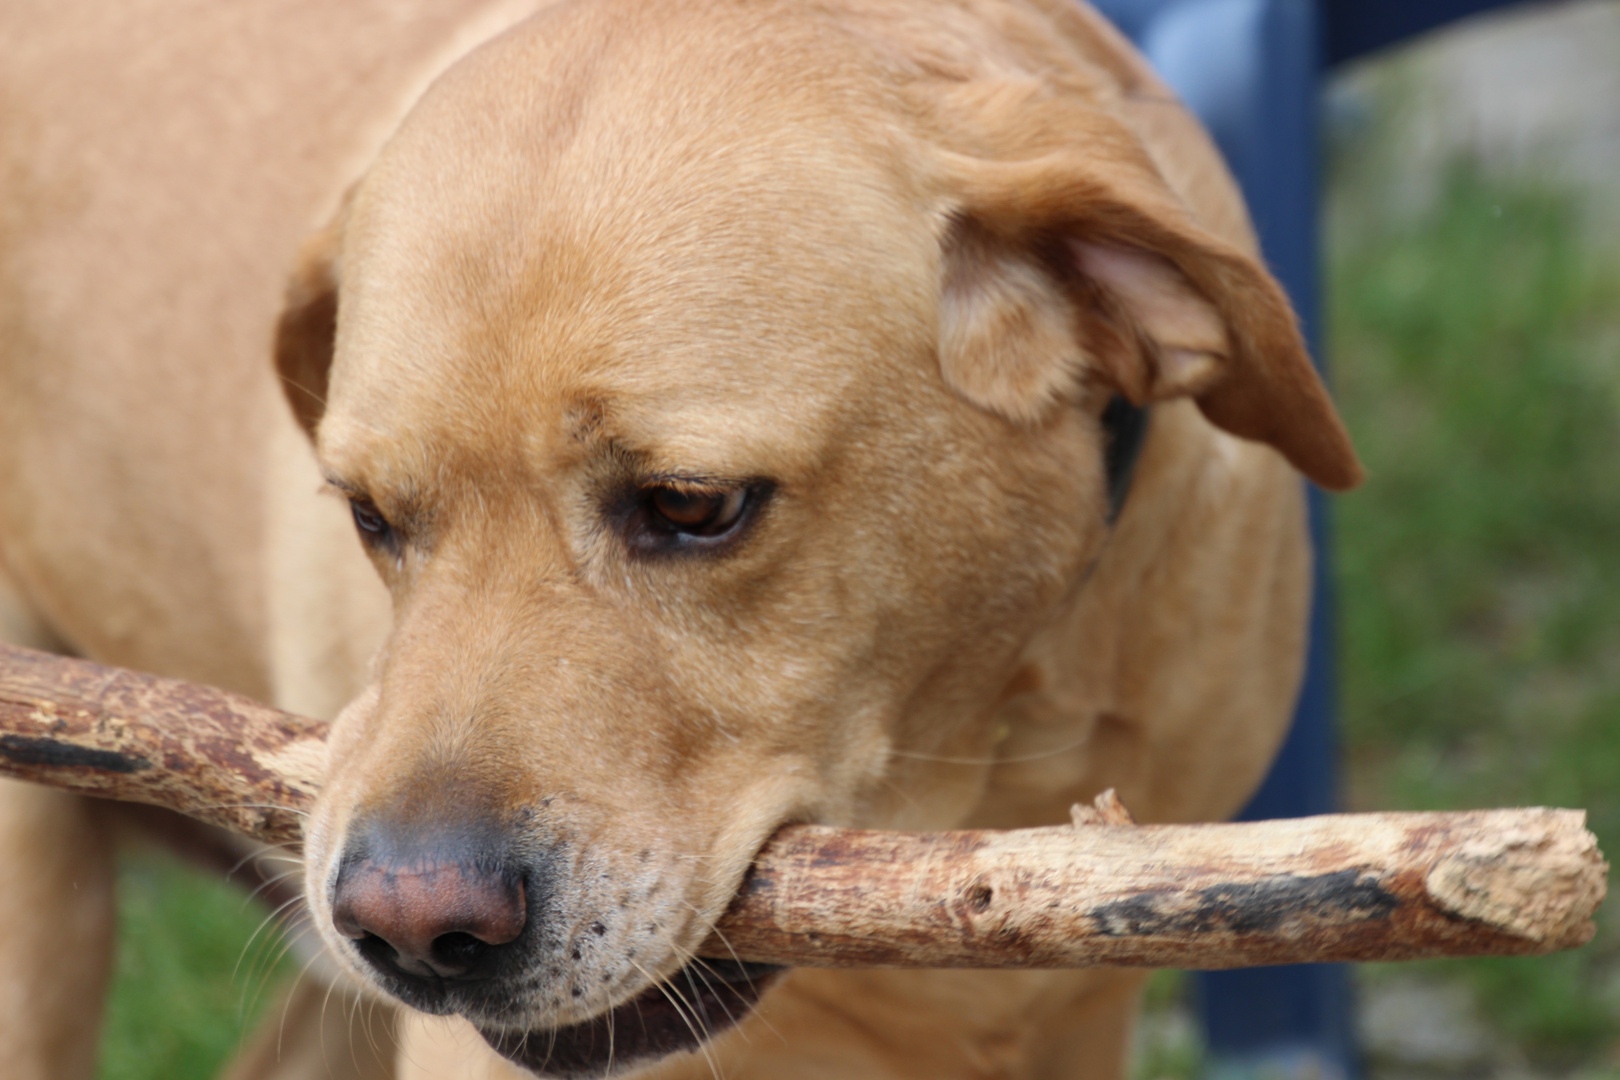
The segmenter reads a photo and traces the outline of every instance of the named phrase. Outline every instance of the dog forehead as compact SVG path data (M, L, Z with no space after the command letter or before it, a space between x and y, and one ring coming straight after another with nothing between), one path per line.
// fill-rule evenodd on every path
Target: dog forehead
M828 74L820 51L749 68L715 31L695 51L674 48L683 23L638 36L623 28L604 35L542 19L470 56L429 92L365 178L352 202L343 240L341 321L327 426L340 430L344 414L361 415L364 428L417 430L451 422L489 433L562 419L578 400L612 401L618 416L694 445L786 435L853 397L870 403L927 374L937 299L938 234L945 224L908 183L895 143L845 70Z
M356 285L409 290L468 309L509 299L532 307L602 303L608 294L654 304L667 295L680 303L729 308L776 279L836 278L851 283L886 270L947 225L913 175L918 166L881 75L788 18L769 41L753 40L768 30L745 17L754 5L718 5L715 20L666 17L702 4L673 0L667 4L572 5L526 24L465 57L438 81L409 115L359 186L346 231L345 253L368 263ZM777 289L768 299L775 306L792 300Z

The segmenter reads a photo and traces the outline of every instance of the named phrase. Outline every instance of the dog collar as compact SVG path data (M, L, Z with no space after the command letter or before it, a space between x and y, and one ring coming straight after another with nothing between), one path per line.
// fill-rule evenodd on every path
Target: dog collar
M1130 490L1133 473L1143 445L1149 424L1148 408L1135 406L1125 396L1116 394L1111 398L1102 415L1101 422L1105 437L1105 470L1108 505L1107 522L1113 526L1122 511Z

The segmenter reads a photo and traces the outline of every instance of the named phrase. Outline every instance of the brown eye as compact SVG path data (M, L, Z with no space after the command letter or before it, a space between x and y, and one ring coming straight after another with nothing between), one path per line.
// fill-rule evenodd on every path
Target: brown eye
M696 537L713 537L722 534L736 524L746 506L748 490L741 487L715 491L690 490L664 486L649 488L646 496L648 505L660 524L672 531Z
M652 557L684 555L720 555L733 549L753 528L754 522L775 491L774 483L763 479L729 485L698 482L668 482L637 485L621 493L615 515L626 544L637 554Z

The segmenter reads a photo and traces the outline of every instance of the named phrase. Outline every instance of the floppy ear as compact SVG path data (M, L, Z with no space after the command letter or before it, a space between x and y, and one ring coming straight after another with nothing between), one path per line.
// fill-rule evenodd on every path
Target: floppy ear
M337 323L338 297L337 250L342 214L339 218L307 239L300 248L297 263L286 290L283 311L277 322L274 348L275 366L285 395L296 418L311 439L324 412Z
M945 240L939 355L945 380L970 401L1020 422L1034 422L1071 397L1083 381L1100 381L1139 404L1190 395L1210 421L1232 434L1269 443L1311 479L1332 490L1353 487L1363 475L1347 434L1310 362L1294 315L1283 292L1253 255L1203 228L1158 172L1138 138L1121 120L1089 102L1070 102L1034 84L978 83L956 88L941 109L946 145L939 158L952 207L952 225Z

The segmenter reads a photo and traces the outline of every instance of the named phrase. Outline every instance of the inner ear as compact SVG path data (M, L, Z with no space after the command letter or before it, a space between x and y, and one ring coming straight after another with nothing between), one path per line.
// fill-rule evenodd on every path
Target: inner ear
M970 402L1020 423L1035 423L1064 401L1073 400L1084 378L1100 383L1138 404L1203 392L1218 379L1230 348L1227 326L1217 308L1166 258L1148 251L1061 236L1031 243L1003 237L969 220L958 224L946 246L940 321L940 364L945 382Z
M966 219L957 224L945 247L940 316L939 358L944 381L969 402L1019 423L1035 423L1071 394L1083 366L1083 353L1075 334L1075 310L1067 294L1034 253L999 237Z
M1082 286L1105 298L1095 316L1110 324L1111 347L1095 350L1094 360L1109 381L1136 404L1182 396L1196 396L1211 386L1219 377L1232 348L1227 326L1216 306L1195 287L1170 260L1153 252L1072 238L1066 243Z
M283 310L276 327L274 350L275 367L285 396L297 420L312 440L325 408L336 333L338 308L338 275L336 257L339 225L335 222L309 238L301 248L298 261L287 287Z
M1353 448L1314 370L1287 298L1252 251L1242 228L1213 233L1200 221L1198 206L1209 210L1211 199L1173 188L1157 165L1142 130L1055 78L994 75L926 86L918 93L939 119L936 158L957 216L972 223L948 234L944 256L940 357L945 381L970 401L1026 423L1097 381L1138 403L1190 395L1208 420L1232 435L1271 444L1309 477L1330 490L1352 487L1362 476ZM1207 184L1227 184L1212 149L1191 146Z

